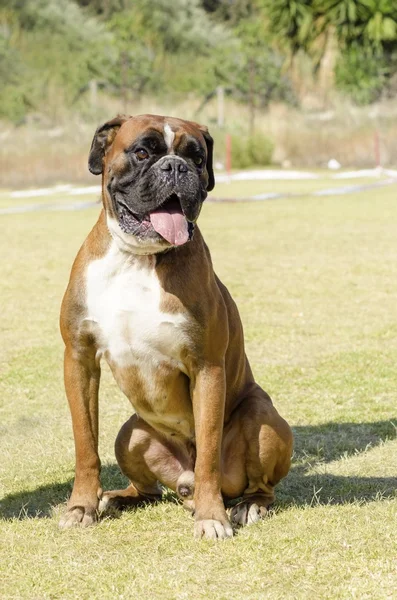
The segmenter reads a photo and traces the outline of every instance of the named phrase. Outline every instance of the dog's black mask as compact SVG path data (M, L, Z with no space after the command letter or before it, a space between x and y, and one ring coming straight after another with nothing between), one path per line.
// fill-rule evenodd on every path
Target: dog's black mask
M114 208L117 214L123 214L123 209L132 213L141 221L152 211L164 205L168 202L179 202L184 215L191 224L196 220L201 210L201 206L207 195L207 187L206 182L202 175L206 164L206 151L196 138L184 135L178 147L178 154L169 154L164 138L159 132L147 132L141 137L134 141L131 147L125 150L126 158L126 165L123 173L112 177L108 184L108 190L114 203Z

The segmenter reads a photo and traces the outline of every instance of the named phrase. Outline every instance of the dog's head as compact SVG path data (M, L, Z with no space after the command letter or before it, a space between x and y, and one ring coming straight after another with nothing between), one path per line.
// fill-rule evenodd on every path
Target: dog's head
M89 156L89 169L94 175L102 174L104 207L106 212L108 225L113 235L117 236L134 251L144 253L161 252L168 248L184 244L192 237L194 226L208 192L214 188L214 177L212 164L213 150L213 141L206 128L195 123L175 118L151 115L142 115L134 117L119 116L99 127L94 135Z

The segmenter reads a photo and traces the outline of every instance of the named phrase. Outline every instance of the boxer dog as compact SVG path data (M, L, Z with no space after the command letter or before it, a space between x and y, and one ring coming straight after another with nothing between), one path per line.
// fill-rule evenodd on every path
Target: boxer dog
M96 129L89 156L89 171L102 177L103 212L76 257L62 305L61 332L66 346L64 368L66 392L72 416L76 455L75 483L61 527L92 525L101 509L122 508L161 498L161 484L175 491L195 515L195 537L224 539L233 536L233 526L255 523L274 501L274 487L289 471L293 438L288 424L279 415L268 396L255 381L244 348L243 331L238 311L229 293L214 273L210 255L196 222L208 191L214 188L213 141L206 127L185 120L151 115L119 116ZM135 412L121 428L114 448L119 466L130 482L126 489L102 493L98 449L98 397L101 358L106 360L118 385L131 402ZM227 516L225 505L227 500L241 498Z

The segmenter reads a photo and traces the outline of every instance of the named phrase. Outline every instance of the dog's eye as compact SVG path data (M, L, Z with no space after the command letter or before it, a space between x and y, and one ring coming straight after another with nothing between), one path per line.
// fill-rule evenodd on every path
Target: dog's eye
M194 159L194 161L197 166L201 166L203 163L203 158L200 156L196 156Z
M148 158L149 156L148 152L142 148L140 148L135 151L135 154L138 159L139 160L143 160Z

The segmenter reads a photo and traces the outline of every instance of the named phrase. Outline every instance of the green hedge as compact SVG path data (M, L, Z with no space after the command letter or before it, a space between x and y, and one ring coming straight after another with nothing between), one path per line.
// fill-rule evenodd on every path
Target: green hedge
M231 141L232 146L231 148L232 168L247 168L253 166L266 166L271 164L274 147L272 140L263 133L258 132L251 136L241 136L233 135Z

